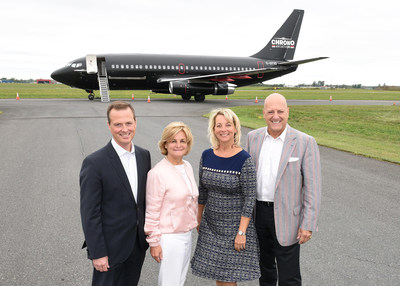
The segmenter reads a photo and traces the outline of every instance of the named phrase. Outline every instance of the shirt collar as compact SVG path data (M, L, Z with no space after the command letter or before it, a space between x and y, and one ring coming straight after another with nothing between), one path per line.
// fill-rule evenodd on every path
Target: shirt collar
M135 150L133 142L132 143L132 147L131 152L128 151L123 148L112 138L111 141L111 143L118 155L120 157L126 154L127 153L135 154Z
M266 128L264 139L264 140L268 137L269 137L274 140L278 140L279 139L283 141L281 142L284 142L287 132L287 123L286 126L284 130L277 138L273 138L268 132L268 128Z

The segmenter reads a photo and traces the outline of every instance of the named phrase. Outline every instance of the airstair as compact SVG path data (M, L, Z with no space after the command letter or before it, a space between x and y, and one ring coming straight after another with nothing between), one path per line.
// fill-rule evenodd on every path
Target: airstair
M97 72L98 77L98 81L101 99L101 102L110 102L109 86L106 65L105 58L101 57L102 58L99 58L95 55L87 55L86 58L86 70L88 74L96 74Z
M98 75L98 79L100 94L101 98L101 102L109 102L110 100L109 91L109 87L107 75L106 73L102 75L99 72Z

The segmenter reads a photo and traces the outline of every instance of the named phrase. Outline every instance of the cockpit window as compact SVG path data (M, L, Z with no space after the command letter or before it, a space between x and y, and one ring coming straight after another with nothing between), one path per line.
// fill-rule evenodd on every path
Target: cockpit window
M69 63L66 65L67 67L70 66L73 68L77 68L82 66L83 64L80 62L76 63Z

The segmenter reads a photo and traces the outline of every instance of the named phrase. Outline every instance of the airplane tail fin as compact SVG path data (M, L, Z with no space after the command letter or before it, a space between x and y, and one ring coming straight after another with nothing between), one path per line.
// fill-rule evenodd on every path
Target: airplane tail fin
M301 25L304 13L304 10L294 10L281 27L275 34L264 48L257 53L250 57L265 59L278 60L291 60L293 59L297 43Z

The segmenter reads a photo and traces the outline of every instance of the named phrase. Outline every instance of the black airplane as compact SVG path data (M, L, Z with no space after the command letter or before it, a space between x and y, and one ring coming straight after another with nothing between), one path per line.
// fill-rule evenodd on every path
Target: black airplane
M199 56L177 55L141 54L109 54L89 55L70 62L64 67L53 72L51 76L54 80L73 87L84 89L89 93L89 100L94 100L93 90L100 90L102 101L109 101L109 90L152 90L152 92L182 95L182 100L189 100L193 96L196 101L202 102L207 94L220 95L232 94L235 88L263 82L296 71L298 65L327 58L323 57L314 58L297 61L292 61L294 56L304 12L303 10L294 10L285 22L263 49L249 57Z

